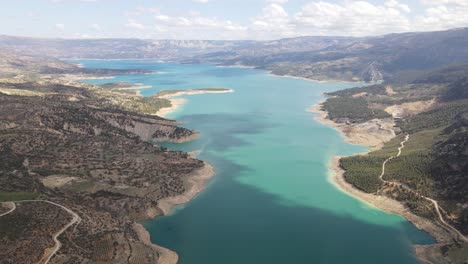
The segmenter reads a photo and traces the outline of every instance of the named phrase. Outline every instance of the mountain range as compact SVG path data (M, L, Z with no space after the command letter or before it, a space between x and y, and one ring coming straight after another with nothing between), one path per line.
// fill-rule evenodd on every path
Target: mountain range
M379 81L383 80L402 81L424 74L433 69L468 61L468 27L444 31L403 33L372 37L329 37L315 36L292 38L270 41L230 41L208 40L152 40L130 39L40 39L22 37L0 36L0 49L9 50L26 55L42 56L43 54L60 59L143 59L173 61L188 63L210 63L222 65L243 65L269 70L278 75L289 75L320 80L369 81Z

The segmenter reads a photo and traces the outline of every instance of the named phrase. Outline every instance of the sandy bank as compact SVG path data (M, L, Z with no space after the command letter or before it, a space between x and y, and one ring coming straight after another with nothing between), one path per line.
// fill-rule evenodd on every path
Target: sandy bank
M206 187L207 181L212 178L215 174L214 168L210 164L206 163L203 167L189 175L187 181L185 185L187 192L180 195L165 198L158 201L158 206L165 215L169 214L174 207L178 205L186 203L191 200Z
M146 89L150 89L154 87L150 85L136 85L134 86L124 87L120 88L116 88L116 90L133 90Z
M205 90L199 89L201 90L191 90L179 91L172 93L164 94L160 95L156 95L157 98L163 98L168 100L171 102L171 106L160 109L156 114L157 115L163 117L167 117L167 115L176 111L183 105L187 102L187 99L183 98L177 98L177 97L185 95L189 95L212 94L231 93L235 91L231 89L221 90Z
M89 75L83 75L65 74L63 78L69 81L73 81L90 80L106 80L115 79L115 76L107 76Z
M307 111L318 114L314 119L319 122L332 127L341 133L345 141L349 143L367 146L372 150L376 150L383 147L384 143L390 140L396 136L393 128L395 124L392 119L384 120L376 119L360 124L344 124L336 123L328 118L328 113L322 109L323 101L318 104L311 106Z
M351 184L347 182L344 176L344 171L340 165L341 156L336 156L331 161L329 165L329 179L332 184L345 193L371 206L384 211L400 215L412 223L418 228L426 232L436 239L438 244L422 246L416 245L414 247L415 255L422 260L426 261L428 255L437 253L440 246L452 240L452 235L444 228L436 222L430 220L413 214L403 203L384 196L376 195L364 192L355 187ZM343 124L338 124L327 118L328 114L321 109L321 104L317 104L308 109L311 112L317 113L321 116L314 118L319 122L326 124L340 131L347 142L367 146L374 150L381 148L383 144L395 136L394 132L390 133L381 133L382 130L391 130L394 124L379 124L379 129L349 129L349 125Z
M185 95L190 95L209 94L214 94L231 93L235 91L231 89L221 89L217 90L213 89L214 90L208 89L193 89L191 90L184 90L172 92L170 91L163 91L166 92L170 92L168 93L164 93L160 95L156 95L156 97L161 98L169 99L171 98L180 96Z
M435 238L439 242L447 242L451 240L451 235L442 227L428 219L415 215L403 204L397 201L384 196L376 195L364 192L358 189L344 179L344 171L340 166L339 160L343 157L337 156L332 159L329 165L329 176L330 182L334 184L339 189L353 197L354 197L371 206L385 211L391 213L397 214L402 216L414 224L417 228L425 231Z
M181 98L169 98L171 99L167 99L171 102L171 105L172 106L159 109L156 113L156 115L162 117L166 117L171 113L176 111L183 105L187 102L187 99Z
M149 232L143 227L143 225L136 223L133 224L133 229L137 234L139 239L146 245L151 247L158 252L159 256L158 259L158 263L161 264L177 264L178 260L178 255L174 252L170 250L151 243L150 236Z
M361 81L350 81L338 80L328 79L324 80L320 80L304 77L297 76L291 75L282 75L276 74L271 71L269 73L274 76L277 77L289 78L302 80L314 82L319 83L331 83L329 82L338 83L336 82L343 83L358 83Z

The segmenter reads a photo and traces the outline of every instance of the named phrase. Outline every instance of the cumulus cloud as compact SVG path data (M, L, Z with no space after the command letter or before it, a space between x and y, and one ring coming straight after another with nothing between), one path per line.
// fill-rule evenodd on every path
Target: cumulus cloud
M390 32L399 32L411 30L410 21L400 10L406 7L401 7L399 2L393 1L385 5L374 5L368 2L362 1L346 2L343 4L337 4L321 1L310 3L304 6L300 12L295 15L294 19L294 23L300 33L308 35L347 35L358 36L382 34Z
M468 3L465 5L436 5L428 7L424 13L425 14L417 17L414 23L420 30L439 30L451 28L465 27L468 26Z
M311 0L295 12L288 13L284 7L288 0L264 0L265 4L259 14L241 23L225 19L213 17L206 17L198 11L187 11L185 15L181 13L174 15L163 13L157 8L139 7L132 11L125 13L127 17L126 28L132 29L131 34L139 34L138 36L161 38L194 39L271 39L309 35L330 35L363 36L412 31L420 31L468 26L468 0L420 0L420 7L423 11L413 12L410 6L399 0L386 0L381 3L377 3L364 0L345 0L336 2L331 0Z
M385 6L391 8L395 8L403 11L410 14L411 10L408 5L404 4L401 3L395 0L392 0L385 2Z
M251 34L255 39L270 38L279 38L294 35L294 26L290 23L290 19L289 15L280 4L276 3L272 3L263 8L262 14L252 19L252 23L249 28Z

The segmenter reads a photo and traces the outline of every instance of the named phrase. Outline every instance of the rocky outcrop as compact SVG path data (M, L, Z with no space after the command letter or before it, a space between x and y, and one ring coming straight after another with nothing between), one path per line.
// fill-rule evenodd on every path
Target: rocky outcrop
M361 73L361 79L367 82L375 82L382 81L383 79L383 75L381 71L379 69L377 62L371 62Z

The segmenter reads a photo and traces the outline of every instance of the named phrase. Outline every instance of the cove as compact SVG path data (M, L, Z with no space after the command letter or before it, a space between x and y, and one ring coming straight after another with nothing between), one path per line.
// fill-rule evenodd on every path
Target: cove
M265 71L253 69L192 65L165 64L148 61L79 61L87 67L126 69L131 68L153 70L160 73L152 75L122 75L110 80L90 80L95 84L119 81L152 85L153 89L142 89L141 93L148 97L162 90L202 88L228 88L236 91L228 94L208 94L187 96L188 103L168 117L184 122L185 127L202 132L199 139L183 144L165 144L170 150L201 151L199 158L213 164L217 173L207 188L192 201L177 208L169 215L145 222L145 226L150 231L153 242L178 252L181 264L242 264L311 263L402 264L419 263L412 253L412 244L429 244L435 242L430 236L416 228L400 216L386 213L371 207L338 190L328 179L328 164L334 155L351 155L366 151L365 147L345 143L338 132L313 120L314 114L306 112L307 108L323 99L322 93L353 87L357 84L328 82L324 83L274 76Z

